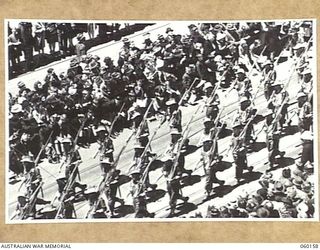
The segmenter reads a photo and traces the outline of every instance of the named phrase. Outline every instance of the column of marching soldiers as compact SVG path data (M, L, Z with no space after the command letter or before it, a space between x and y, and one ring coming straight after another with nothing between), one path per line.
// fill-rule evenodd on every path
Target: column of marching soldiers
M291 121L294 115L298 115L298 125L303 143L303 153L301 159L297 164L300 168L304 168L307 162L313 162L312 150L310 146L313 142L312 135L312 91L312 74L308 54L312 42L312 38L302 46L294 46L293 63L286 81L281 83L277 78L276 66L283 53L287 52L292 49L289 41L277 58L268 59L261 63L262 51L257 60L252 64L250 69L246 71L230 58L225 61L224 70L220 75L215 83L196 78L191 80L185 92L178 98L170 98L165 105L165 112L157 114L158 125L153 131L149 131L149 119L151 110L159 109L161 103L159 98L146 98L130 109L130 119L132 123L132 133L123 144L118 154L114 156L114 148L113 144L115 125L123 114L124 104L111 122L101 122L94 131L99 145L99 149L93 158L98 157L101 170L101 181L97 187L89 187L81 182L79 166L82 162L78 147L78 140L90 118L87 113L81 120L81 125L75 137L68 136L63 139L61 148L65 155L65 159L60 166L60 174L56 179L58 187L58 195L51 201L47 201L39 197L42 192L43 183L39 164L40 156L48 147L53 130L34 161L28 156L24 156L22 160L25 170L25 178L20 187L25 186L28 192L19 194L16 213L12 216L20 219L35 218L37 212L35 204L51 204L40 211L42 218L53 219L76 218L75 201L80 194L88 200L90 208L85 218L106 218L115 217L116 203L125 204L125 200L116 196L121 193L121 171L117 168L122 154L130 141L134 139L134 158L128 174L131 180L130 191L133 201L135 218L154 217L154 213L148 212L147 208L149 191L156 190L158 181L165 177L169 198L170 216L175 216L178 199L187 202L189 198L182 195L183 179L202 166L205 172L205 183L204 190L208 200L211 196L214 182L223 187L225 181L217 178L216 174L223 157L232 152L236 181L241 183L245 171L251 172L254 168L248 165L247 156L251 152L257 137L261 132L265 132L268 152L269 171L275 169L279 163L279 158L284 156L285 152L279 150L279 143L286 127L291 126ZM222 89L225 79L225 75L231 68L237 75L230 87L220 92L224 96L223 101L227 98L232 90L236 90L238 94L238 108L233 120L231 144L226 153L219 152L218 145L219 137L227 125L223 118L223 114L226 107L220 100L218 92ZM205 111L205 117L203 123L203 134L199 142L201 146L201 159L193 171L185 169L185 157L188 151L190 127L196 116L201 111ZM159 130L167 121L169 125L171 141L164 155L158 155L152 152L151 144ZM254 129L258 112L255 103L259 92L264 92L266 112L264 116L262 129L258 132ZM198 95L200 90L204 100L203 105L198 105L196 111L189 117L185 117L186 125L182 124L182 107L192 103L192 98ZM149 175L151 164L160 157L163 164L162 173L155 183L150 183ZM294 74L298 74L299 88L294 101L291 104L287 90ZM250 80L255 69L262 75L261 80L254 92ZM297 102L298 106L293 113L288 112L289 106ZM52 206L57 201L58 206Z

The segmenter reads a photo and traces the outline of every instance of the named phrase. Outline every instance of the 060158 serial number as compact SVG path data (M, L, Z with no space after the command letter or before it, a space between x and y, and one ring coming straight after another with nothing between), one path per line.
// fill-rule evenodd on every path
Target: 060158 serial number
M307 243L302 243L301 245L300 243L300 248L305 249L317 249L319 246L319 244L315 244L314 242L313 244Z

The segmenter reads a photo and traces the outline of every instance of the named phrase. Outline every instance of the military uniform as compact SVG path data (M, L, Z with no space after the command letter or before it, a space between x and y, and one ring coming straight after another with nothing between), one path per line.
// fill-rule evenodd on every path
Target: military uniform
M179 199L185 201L183 202L187 202L189 198L190 197L184 197L181 192L182 186L181 187L180 177L176 175L177 176L173 176L173 178L169 177L167 180L167 188L170 199L169 203L170 207L170 213L172 216L175 212L177 201Z
M263 67L261 83L264 83L264 94L266 99L269 100L270 97L272 93L272 85L274 82L276 78L276 72L273 68L273 65L270 60L267 60L263 65Z
M219 98L217 94L212 95L214 96L208 98L206 102L206 117L210 118L214 122L219 113L219 106L220 102Z
M184 153L186 152L187 148L187 142L182 142L181 133L176 130L172 130L171 133L172 137L173 136L170 144L166 151L166 154L170 156L171 158L175 158L178 157L177 162L176 170L178 175L184 174L191 175L192 171L193 170L189 170L185 169L184 164L185 166L185 158ZM181 145L179 144L183 143L180 152L178 152Z
M307 95L301 92L298 95L298 123L299 131L302 133L304 131L310 130L313 120L313 116L311 103L307 100Z
M308 161L309 161L312 165L314 161L313 148L313 136L311 131L304 131L301 135L301 139L303 142L302 147L303 145L301 158L297 165L301 169L305 166Z
M239 109L235 119L233 120L237 120L243 127L246 126L245 137L244 135L245 140L245 144L248 149L251 149L252 145L254 142L253 133L254 131L253 124L252 120L255 115L257 110L250 106L249 107L250 102L246 97L242 97L244 98L241 98L240 103L241 107Z
M265 126L266 138L266 142L268 150L268 157L269 165L270 169L274 168L275 160L276 156L278 156L283 157L285 153L284 151L279 151L279 146L280 136L281 132L277 130L275 124L267 124L266 122Z
M214 152L210 151L212 150L212 140L207 139L209 140L203 140L203 146L204 144L201 154L201 159L204 169L206 177L206 180L205 189L208 197L212 191L212 187L213 183L218 183L219 185L223 185L225 181L219 180L216 176L217 168L219 163L217 159L214 158ZM210 144L206 147L205 145L206 143Z
M252 89L252 85L250 79L245 75L245 71L241 68L240 68L236 71L237 77L235 81L236 84L235 87L238 92L239 97L245 97L249 99L252 97L252 93L251 95Z
M108 206L108 208L112 217L114 216L115 203L118 202L122 205L124 205L124 200L120 198L117 197L117 191L119 188L119 178L120 170L117 170L113 168L106 174L105 178L106 180L105 184L105 188L104 191L107 198Z
M134 162L133 166L131 166L131 170L133 168L138 168L138 171L139 169L141 175L144 175L145 173L144 181L143 186L144 184L144 190L148 190L150 188L153 190L155 190L157 186L156 184L151 184L149 178L149 168L148 171L147 168L149 164L152 164L150 162L155 155L147 151L145 155L144 155L142 159L141 157L145 149L143 146L139 145L135 145L134 148L135 149ZM148 172L145 172L147 169Z
M76 148L73 152L69 152L66 161L68 162L65 170L65 174L67 178L70 178L70 176L72 180L76 180L75 179L77 175L80 179L80 174L78 166L82 161L81 162L81 157L79 152Z
M114 157L113 155L114 149L113 142L111 138L106 138L106 139L102 141L98 141L99 145L100 159L100 161L102 161L107 158L111 160L109 161L114 161Z
M273 93L269 100L269 103L272 105L268 107L271 108L276 115L279 111L279 115L277 118L279 128L283 129L283 125L284 125L286 121L286 117L288 112L288 104L289 96L288 92L284 90L280 91L282 87L277 83L273 84L273 87L276 88ZM278 110L281 109L280 111Z
M34 167L27 173L26 178L26 184L28 192L31 194L36 190L41 183L42 181L42 177L40 171L40 169L38 167Z
M146 198L144 191L144 185L141 181L142 174L141 173L138 169L134 169L131 173L132 180L130 184L130 192L133 198L133 202L135 213L135 218L152 217L154 217L154 214L149 213L147 209L147 205Z
M173 111L171 115L171 119L170 117L169 123L170 129L176 129L180 132L182 132L182 124L181 126L182 118L182 113L180 109L176 109L178 110Z
M236 168L235 177L239 183L240 181L243 177L243 172L246 168L250 173L252 171L253 167L249 167L247 163L247 148L246 148L243 136L241 136L241 132L243 128L241 124L239 123L235 123L233 127L234 131L231 145L234 162Z

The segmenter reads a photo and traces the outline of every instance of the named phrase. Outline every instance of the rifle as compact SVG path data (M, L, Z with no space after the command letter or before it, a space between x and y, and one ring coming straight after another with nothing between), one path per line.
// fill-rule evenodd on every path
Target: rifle
M153 139L159 130L160 126L161 128L162 123L159 123L158 127L156 128L148 142L143 152L140 157L139 163L138 163L137 167L141 167L139 166L141 165L144 158L147 153ZM134 165L130 167L129 170L128 174L130 174L130 172Z
M99 195L93 206L91 207L86 216L87 219L90 216L91 212L96 210L97 208L104 191L106 187L106 184L112 180L113 176L109 176L109 178L105 178L105 176L98 185ZM128 144L134 134L133 132L128 138L117 156L116 160L114 162L111 170L115 169L119 161L120 157L124 151Z
M136 136L139 136L141 134L142 130L146 123L147 117L150 109L154 101L155 100L152 100L149 105L146 111L140 124L139 125L139 126L136 132Z
M34 162L35 167L36 167L40 159L41 155L43 151L47 146L52 136L53 132L52 130L46 142L41 148Z
M83 120L81 125L80 126L79 130L78 130L75 138L73 143L73 147L70 154L70 160L72 159L75 152L76 147L77 145L77 143L80 133L83 129L86 121L87 121L88 117L87 115ZM59 173L60 173L63 166L66 162L65 160L60 166L59 169Z
M65 197L67 194L70 188L71 188L75 181L75 177L74 179L73 176L74 172L78 169L78 166L80 163L75 166L70 175L64 188L62 193L63 193L60 199L61 201L55 217L56 220L58 218L63 207L63 203L65 199Z
M303 54L301 55L300 56L298 60L292 69L290 75L289 73L289 78L284 87L283 86L283 91L287 88L291 80L296 69L296 67L300 62L301 61L308 51L307 49L311 40L312 40L312 37L311 37L308 42L305 48L306 48ZM277 111L275 118L274 118L272 123L278 121L280 115L285 104L286 104L286 100L287 98L285 97L280 106L278 110Z
M186 97L187 93L189 93L193 87L197 79L198 80L200 79L196 77L193 81L191 85L189 87L187 91L185 91L178 104L178 107L180 107L182 103L183 102L185 97Z
M141 180L141 186L140 186L138 194L142 193L141 192L147 177L149 170L150 167L152 163L157 157L155 155L149 162L144 172L143 173Z
M36 189L31 195L28 203L26 207L25 207L23 212L21 216L20 214L20 219L25 219L25 215L26 216L31 213L31 212L34 207L36 202L37 196L43 184L43 182L41 182Z
M174 176L176 169L178 165L178 161L181 153L181 150L185 140L186 140L189 132L189 127L195 116L195 114L197 114L200 109L201 106L199 105L197 109L193 115L192 115L185 128L182 134L182 138L179 145L178 146L178 150L173 163L173 167L170 173L170 178L171 180Z
M120 110L116 116L113 120L110 127L108 136L106 140L108 142L110 139L112 134L113 128L115 124L115 123L118 119L120 116L120 112L121 114L125 105L125 104L124 102ZM98 149L93 158L94 159L95 159L99 152L103 152L104 151L104 147L102 145L102 148L100 150Z
M252 120L255 118L255 115L251 115L253 116L251 117L250 118L247 122L243 129L238 137L240 140L243 140L244 137L247 129ZM238 143L233 149L233 153L234 152L238 149L239 145Z
M34 162L34 167L36 167L40 159L41 155L43 151L47 146L52 136L53 132L52 130L46 142L41 148ZM20 190L23 185L23 184L27 182L27 178L25 178L24 181L23 181L18 189L18 191ZM54 177L53 175L44 169L44 170L52 176ZM43 169L42 167L41 169Z

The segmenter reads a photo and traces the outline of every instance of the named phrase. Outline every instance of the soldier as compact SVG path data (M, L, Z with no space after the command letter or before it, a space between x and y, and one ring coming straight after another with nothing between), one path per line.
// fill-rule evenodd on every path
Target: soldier
M202 146L202 140L207 137L210 137L211 136L214 124L214 123L210 118L206 117L205 117L203 121L204 128L203 133L200 138L197 145L198 147Z
M311 103L309 102L307 94L303 92L299 92L297 96L298 102L298 125L300 133L310 130L312 125L313 119L313 115Z
M193 65L189 65L185 67L185 72L182 77L182 88L183 92L188 90L197 77L197 72L196 74L195 66ZM185 99L186 100L188 100L190 96L190 94L189 92Z
M85 190L87 186L86 184L82 184L78 182L74 181L70 180L72 179L67 179L65 173L61 172L57 177L56 180L58 187L58 194L56 197L57 199L61 201L64 197L63 196L68 192L69 192L71 189L73 193L76 194L75 190L77 188L81 189L82 194Z
M272 85L275 81L276 77L276 71L274 70L274 66L272 62L269 60L267 60L262 66L262 76L261 83L265 84L264 85L264 94L266 99L269 100L270 97L272 92Z
M247 77L245 72L244 69L240 68L236 71L236 83L235 87L238 92L239 97L247 97L249 100L252 96L252 93L251 95L252 89L252 85L250 79Z
M233 136L232 140L231 147L233 151L232 154L233 154L234 162L236 168L236 172L235 176L237 180L237 183L240 183L241 179L243 179L243 171L247 169L250 173L253 169L252 165L249 168L247 161L247 151L244 140L243 130L243 126L239 122L235 122L233 126Z
M149 189L154 190L157 188L157 184L151 184L149 178L149 171L147 172L145 172L148 165L149 165L150 161L152 161L155 154L152 154L147 150L145 154L143 156L144 151L146 150L145 147L142 146L138 144L135 144L134 147L135 152L134 157L134 162L133 166L130 167L133 168L138 168L140 171L141 175L145 175L145 179L143 185L144 185L144 189L147 190Z
M24 155L23 157L22 155L21 161L24 168L24 173L27 175L30 171L33 167L34 169L34 159L32 155Z
M38 189L31 193L19 192L17 199L17 205L16 210L12 218L19 216L19 219L25 220L24 219L32 218L32 219L36 218L37 212L36 204L43 205L45 205L50 203L50 201L48 201L41 199L37 197L38 194L40 189Z
M98 188L94 187L87 189L84 193L86 198L89 202L90 209L89 210L86 216L86 218L107 218L108 216L107 211L107 207L105 201L100 197Z
M279 128L282 130L285 128L283 127L286 122L286 118L288 111L288 106L289 95L287 91L283 89L283 87L280 83L276 82L272 85L273 89L273 92L269 100L269 103L268 108L271 108L274 113L278 115L277 119Z
M178 157L177 161L177 165L178 173L181 174L186 174L190 176L192 172L192 170L188 170L184 168L185 162L185 158L184 154L186 153L188 144L187 138L187 140L183 140L179 131L175 129L172 129L170 133L171 135L171 142L169 146L166 151L166 154L170 155L173 158ZM179 149L180 147L180 153L179 151L178 153ZM182 146L179 144L183 144Z
M107 198L108 209L110 213L110 216L113 217L115 216L114 211L115 207L115 203L118 202L123 206L124 204L124 200L120 198L117 197L117 191L119 188L119 178L120 170L116 170L113 166L113 163L109 163L111 164L106 165L105 172L106 170L106 174L104 178L105 182L103 183L105 184L104 191Z
M297 167L301 170L303 171L306 166L306 165L309 161L313 168L314 157L313 154L313 135L311 131L304 131L301 135L301 137L300 137L303 143L302 146L303 146L302 151L301 159L297 162Z
M214 91L214 86L209 82L205 82L203 86L203 91L206 98L208 98L212 96L212 92Z
M101 161L107 158L111 160L109 161L114 161L114 157L113 155L114 149L113 142L109 135L108 134L106 127L104 125L100 125L95 131L95 132L97 136L97 141L99 145L98 153L100 154L100 161Z
M209 97L206 101L205 105L206 109L206 117L210 118L213 121L215 121L216 118L219 113L219 106L220 102L218 94L213 94L213 95Z
M206 177L206 181L205 188L207 196L208 197L210 196L212 189L213 182L214 183L218 183L221 187L225 182L226 181L219 180L216 176L216 175L218 164L217 158L215 156L215 150L212 150L213 144L213 140L209 137L207 137L202 140L203 146L201 154L201 162L202 162Z
M189 199L189 197L184 197L181 192L182 186L181 180L181 176L177 175L173 175L171 178L170 175L168 179L167 180L167 188L170 199L169 203L170 207L170 212L169 216L171 216L175 214L175 211L178 198L179 199L183 201L185 204Z
M252 120L256 114L257 110L252 107L251 102L247 97L241 97L240 102L240 107L236 116L236 120L238 120L242 125L243 126L247 126L245 133L245 143L248 150L251 150L254 142L253 132L254 132L253 124Z
M131 186L130 190L130 194L131 194L133 198L133 202L135 213L135 218L139 218L148 217L152 218L154 217L154 213L149 213L147 209L147 205L145 193L144 192L143 183L141 183L141 179L142 175L139 169L135 168L130 174L132 180L131 181L130 186Z
M35 166L34 167L30 169L26 176L26 185L28 193L32 194L39 186L42 182L42 178L39 167ZM40 189L42 193L43 196L43 193L41 186Z
M180 132L182 132L182 112L179 108L178 105L174 99L173 100L169 100L166 104L167 104L167 106L170 101L170 105L168 107L168 117L170 129L176 129Z
M66 153L67 154L65 162L67 163L67 165L65 169L65 174L66 178L71 178L72 181L74 181L77 175L78 176L80 180L80 173L78 167L82 162L80 154L77 148L76 147L72 148L73 144L70 138L67 138L63 139L63 146Z
M303 82L301 84L301 91L307 93L312 93L313 85L313 79L311 69L307 68L306 67L302 73L301 73L303 77Z
M131 119L133 122L133 128L137 135L141 134L146 133L149 135L149 128L147 122L148 121L143 121L143 117L140 112L136 110L133 114L131 118Z
M209 118L210 117L205 117L203 121L204 129L203 136L211 136L211 133L214 125L214 121Z
M58 218L65 219L72 219L77 217L75 208L74 207L75 199L75 195L74 190L70 189L71 190L67 190L63 200L62 199L61 204L62 210L60 214L57 214Z
M269 109L266 115L265 114L266 120L264 125L264 129L266 134L266 145L267 143L268 152L269 170L272 170L275 166L276 155L277 156L283 157L286 153L283 151L279 151L280 132L277 128L277 124L274 120L273 112Z

